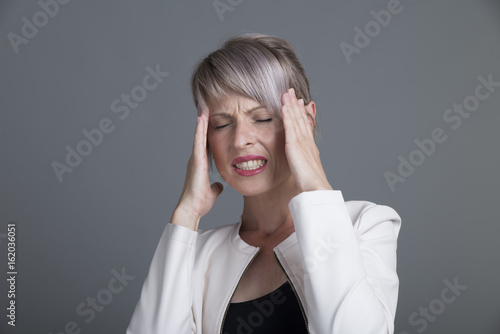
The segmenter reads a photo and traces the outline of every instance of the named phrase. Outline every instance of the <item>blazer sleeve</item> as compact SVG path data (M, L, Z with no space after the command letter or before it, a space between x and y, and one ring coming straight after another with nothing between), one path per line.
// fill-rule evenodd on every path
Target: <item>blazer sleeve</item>
M392 334L394 330L394 323L398 294L399 282L396 270L396 258L397 238L402 220L395 210L387 206L361 201L353 202L359 212L352 220L340 190L316 190L318 191L303 192L291 199L289 206L294 223L300 250L303 257L306 276L304 283L304 291L307 301L307 310L309 329L311 333L322 334L326 333L341 334Z
M196 326L192 312L193 292L191 279L194 263L197 232L185 227L169 223L165 228L155 252L146 278L143 285L140 297L125 334L196 333Z

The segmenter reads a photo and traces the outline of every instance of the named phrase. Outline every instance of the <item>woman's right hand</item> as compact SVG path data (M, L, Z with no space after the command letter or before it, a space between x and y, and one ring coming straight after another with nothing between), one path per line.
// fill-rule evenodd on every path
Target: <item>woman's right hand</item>
M171 223L197 230L200 219L210 211L214 204L217 198L223 190L223 185L219 182L215 182L211 186L208 173L209 167L208 156L207 137L209 114L208 107L199 110L195 132L192 153L188 162L184 186L178 203L172 215Z

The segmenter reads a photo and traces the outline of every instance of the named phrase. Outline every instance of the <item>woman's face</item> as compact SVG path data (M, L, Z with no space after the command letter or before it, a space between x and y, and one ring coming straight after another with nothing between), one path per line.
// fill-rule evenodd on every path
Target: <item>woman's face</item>
M275 188L292 176L285 153L285 134L281 119L277 118L269 111L255 100L238 95L230 95L210 110L208 130L208 143L211 150L215 164L219 173L224 180L242 195L251 196L267 192Z

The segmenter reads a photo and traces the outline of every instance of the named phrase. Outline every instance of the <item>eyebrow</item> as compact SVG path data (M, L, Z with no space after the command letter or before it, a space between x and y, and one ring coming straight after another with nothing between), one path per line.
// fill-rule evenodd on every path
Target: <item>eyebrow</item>
M255 111L256 110L264 108L264 106L260 105L243 112L245 113L243 114L249 114ZM220 112L212 114L209 116L221 116L230 117L231 115L229 113L225 112Z

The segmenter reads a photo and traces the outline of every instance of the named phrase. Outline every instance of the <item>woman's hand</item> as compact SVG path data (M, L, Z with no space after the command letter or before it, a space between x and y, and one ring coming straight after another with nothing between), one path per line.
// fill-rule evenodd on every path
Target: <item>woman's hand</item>
M321 163L319 151L314 141L313 128L315 112L312 115L308 116L303 99L297 100L294 89L290 88L288 92L282 95L282 111L283 123L285 131L285 150L289 166L294 177L298 188L300 192L318 190L333 190L328 181Z
M201 218L209 212L213 206L218 196L223 190L223 185L219 182L215 182L211 186L208 173L209 167L208 158L207 137L209 114L208 108L199 110L193 145L192 153L188 162L184 186L178 203L172 217L172 223L190 228L196 231Z

